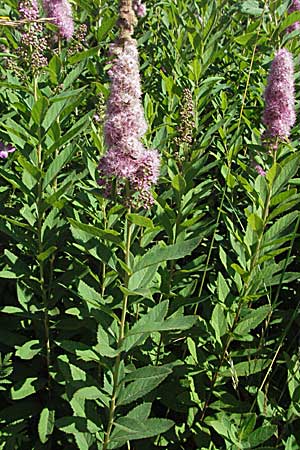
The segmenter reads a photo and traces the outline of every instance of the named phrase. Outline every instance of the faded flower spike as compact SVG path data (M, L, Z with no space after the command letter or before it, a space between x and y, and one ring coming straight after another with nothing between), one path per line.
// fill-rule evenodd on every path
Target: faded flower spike
M68 0L43 0L43 7L48 17L54 19L54 24L58 27L60 36L69 40L72 38L74 31L74 24L72 16L72 9L70 4Z
M105 196L112 196L116 195L128 201L134 206L142 206L147 207L152 203L151 186L156 183L159 173L159 156L157 150L146 150L140 139L147 130L147 126L141 102L141 92L137 45L134 39L129 38L111 45L110 51L113 58L112 65L109 74L111 81L111 91L108 101L104 126L105 141L108 147L108 151L101 159L98 167L100 178L98 183L102 188ZM129 187L130 193L126 192L125 186Z
M292 14L294 12L299 11L300 13L300 0L293 0L288 10L288 14ZM300 24L299 21L296 21L288 27L287 27L286 31L287 33L291 33L293 31L300 28Z
M19 2L18 8L21 20L27 20L31 22L27 25L27 29L22 31L21 38L21 45L18 51L21 56L33 70L37 70L47 65L48 63L47 58L43 55L47 48L47 44L46 40L43 36L43 24L36 22L39 18L39 9L37 0L24 0Z
M294 72L292 55L285 49L281 49L277 53L272 63L269 74L268 81L264 96L265 100L265 107L263 115L263 123L267 127L262 137L264 141L273 143L277 140L286 140L290 134L290 131L296 120L295 109L294 86Z
M2 159L6 159L8 157L9 153L13 153L16 149L11 144L5 145L1 142L0 143L0 158Z

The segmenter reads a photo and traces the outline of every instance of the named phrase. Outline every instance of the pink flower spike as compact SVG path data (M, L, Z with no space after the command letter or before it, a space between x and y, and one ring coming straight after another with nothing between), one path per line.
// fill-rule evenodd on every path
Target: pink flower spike
M264 96L265 100L265 107L262 119L266 129L263 135L263 140L276 140L277 138L283 140L287 139L290 134L290 131L296 120L294 90L294 71L292 55L285 49L281 49L276 54L271 66L269 74L268 81Z
M147 126L141 101L141 88L137 45L136 40L129 38L122 42L117 42L110 47L110 55L112 59L112 63L109 73L111 84L110 96L108 100L104 128L104 136L108 151L100 160L98 168L100 178L98 182L104 195L109 197L112 193L112 183L115 179L117 185L115 191L117 195L125 197L125 201L133 202L131 198L127 200L124 185L127 181L131 192L137 200L136 205L148 207L152 204L151 186L157 182L160 162L157 150L147 150L140 140L147 130Z
M43 7L48 17L54 19L54 24L58 27L60 35L68 40L72 38L74 31L74 24L72 16L72 9L70 4L68 0L43 0Z

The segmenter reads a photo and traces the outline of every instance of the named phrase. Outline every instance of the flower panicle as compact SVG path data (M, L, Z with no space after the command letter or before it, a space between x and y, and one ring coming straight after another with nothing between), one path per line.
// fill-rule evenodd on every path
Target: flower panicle
M262 119L266 129L262 136L263 142L276 146L278 141L285 141L289 136L296 119L295 108L294 81L294 74L293 59L291 54L284 48L277 52L271 66L268 78L267 86L264 93L265 105Z
M136 40L128 38L124 41L118 41L110 46L110 53L112 64L109 73L111 84L110 96L108 100L104 124L104 136L108 151L100 160L98 168L100 177L98 183L105 196L113 196L112 187L115 181L117 185L116 194L135 206L149 207L153 201L150 190L152 185L157 182L160 162L158 152L146 149L140 140L147 130L147 126L141 102L141 87L139 70L138 53ZM125 187L128 183L131 193L131 199L126 198Z
M54 19L54 23L58 28L60 36L70 41L74 33L74 24L72 14L72 8L68 0L43 0L43 7L48 17Z

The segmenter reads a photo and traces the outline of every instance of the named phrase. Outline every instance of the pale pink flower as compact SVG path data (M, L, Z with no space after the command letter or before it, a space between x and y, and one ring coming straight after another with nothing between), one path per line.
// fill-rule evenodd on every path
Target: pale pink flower
M43 0L43 7L48 17L54 19L53 23L58 27L60 36L69 40L72 38L74 31L74 24L72 16L72 9L70 4L68 0Z
M130 188L138 197L138 203L146 207L151 204L152 198L150 190L152 185L156 183L159 175L159 156L157 150L147 150L140 140L147 130L147 126L141 102L141 88L137 47L135 39L128 39L123 42L112 44L110 48L110 54L112 58L112 65L109 71L109 76L111 80L111 89L108 101L104 126L104 137L109 151L101 158L98 168L100 177L98 183L106 196L113 194L111 190L114 179L118 185L116 193L124 196L124 186L126 179Z
M264 96L265 100L265 107L263 115L263 122L266 127L263 137L264 140L272 140L279 139L284 140L290 135L290 131L296 120L295 109L294 86L294 72L292 55L285 49L281 49L277 53L272 63L269 74L268 81Z

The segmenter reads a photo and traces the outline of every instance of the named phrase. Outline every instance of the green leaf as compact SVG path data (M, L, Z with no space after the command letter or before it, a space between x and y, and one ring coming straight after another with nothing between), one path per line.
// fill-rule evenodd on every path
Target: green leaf
M185 241L179 242L173 245L165 246L164 247L159 245L155 246L144 255L141 258L134 267L134 273L149 266L163 262L163 261L180 259L192 253L193 250L198 246L200 242L200 238L195 238Z
M276 194L281 190L283 186L289 182L297 172L299 167L300 161L300 156L297 154L293 154L289 157L288 157L280 167L281 167L280 173L277 175L274 181L272 188L272 195Z
M40 125L44 119L46 112L47 111L49 102L48 102L47 98L46 98L42 96L34 103L33 108L32 106L31 116L34 122L38 125Z
M262 14L263 10L263 9L259 7L259 2L256 0L245 0L247 1L243 1L241 5L241 13L243 14L247 14L256 16L260 16Z
M251 213L248 218L247 220L252 230L258 233L259 233L262 231L263 227L264 226L263 221L257 214L253 213Z
M157 274L157 272L158 264L154 265L151 265L144 269L134 273L130 276L129 280L128 289L132 291L141 291L141 289L147 289L151 287L151 283L153 279Z
M165 419L156 419L154 418L148 419L142 422L138 419L134 419L130 417L120 417L115 423L115 427L113 432L111 436L111 440L108 448L112 449L120 447L127 441L132 440L143 439L148 438L162 434L169 430L174 424L173 420Z
M28 378L18 383L17 383L12 387L11 391L11 395L13 400L19 400L33 394L38 391L46 384L46 380L41 378L31 377Z
M118 352L111 347L109 343L109 336L107 332L104 329L101 324L98 324L97 339L97 345L94 347L97 352L99 352L100 355L113 358L116 357L116 356Z
M245 318L239 322L237 326L234 331L235 334L240 334L238 335L244 336L250 332L248 331L250 331L260 325L270 313L272 309L270 305L265 305L260 307L255 310L250 310L247 314Z
M126 215L127 219L132 223L137 225L140 226L148 228L155 228L151 219L143 216L139 214L135 214L131 213Z
M41 173L39 169L28 161L23 155L19 155L18 157L18 161L21 166L36 180L38 181L40 179Z
M247 45L250 40L257 36L257 32L249 32L251 33L246 33L242 35L235 38L234 39L235 42L243 46Z
M77 95L79 94L78 90L66 91L67 88L72 85L74 81L78 79L78 78L82 73L86 64L84 63L86 62L82 62L76 66L72 71L68 73L63 82L63 90L64 90L62 94L68 94L72 93L72 96ZM80 91L82 90L81 88Z
M143 403L134 408L128 413L126 417L128 417L142 421L146 420L149 416L151 411L152 404L149 402L145 402L147 403Z
M211 321L211 325L215 332L215 335L218 342L221 343L221 337L226 333L227 329L227 324L226 319L223 308L220 304L216 304L213 311Z
M230 289L224 277L220 271L218 274L217 282L218 292L218 298L219 298L221 302L224 302L230 292Z
M298 21L300 21L300 13L299 11L295 11L291 13L281 22L279 29L279 33L280 33L286 29L288 27Z
M197 319L196 317L187 315L185 316L173 318L169 318L164 321L154 322L146 324L145 325L139 322L133 326L126 336L132 336L136 334L142 334L147 333L167 331L176 330L185 330L191 328L195 323Z
M43 181L43 189L45 189L57 176L62 168L70 161L72 157L75 152L76 148L75 146L69 145L69 146L61 150L58 156L55 156L55 157L48 168Z
M245 446L244 442L243 444L243 448L247 448L252 449L265 442L271 438L277 431L277 426L275 425L266 425L257 429L251 433L247 440L248 446Z
M117 19L116 16L111 17L110 15L110 17L106 17L105 20L103 20L100 27L98 28L97 33L97 38L98 42L101 42L105 38L109 31L113 28L115 24Z
M299 212L297 211L293 211L278 219L265 233L263 239L263 246L269 245L276 239L280 238L283 234L287 235L287 228L289 228L292 223L298 218Z
M58 345L67 351L68 351L74 354L79 358L87 362L92 361L99 362L100 358L100 355L93 350L88 345L70 340L60 340L62 341L57 341L56 344Z
M39 423L38 424L38 430L40 441L44 444L48 441L49 437L52 433L54 428L55 418L55 411L53 410L49 410L46 406L42 411L40 415Z
M30 340L23 345L17 349L16 354L19 358L26 360L30 360L31 359L38 354L41 350L41 345L39 341L37 340Z
M222 376L227 377L231 377L234 372L237 377L243 376L249 376L262 371L267 368L271 361L269 360L261 359L257 359L255 360L247 361L238 363L233 365L234 366L230 369L221 369L220 374Z
M80 280L78 286L78 293L79 295L82 299L96 308L102 311L111 317L118 322L119 320L117 315L108 307L104 305L104 300L100 293L95 290L82 280Z
M39 254L37 256L38 261L44 261L48 259L57 249L57 247L55 246L51 246L46 250Z
M179 174L178 174L174 176L172 180L172 187L177 191L182 194L185 191L186 187L186 183L183 177Z
M63 99L58 100L49 107L45 115L45 117L42 123L42 125L43 129L44 129L46 133L48 130L53 124L57 119L64 108L67 102L67 99L63 98ZM57 100L57 96L53 96L55 97L52 97L51 101Z
M74 227L89 234L89 235L93 236L116 243L117 244L123 244L122 240L118 232L117 232L113 230L104 230L92 225L85 224L78 222L71 218L67 218L72 227ZM124 244L120 246L124 247Z
M57 149L62 147L66 144L73 139L84 130L86 129L89 123L91 112L89 112L75 122L75 124L64 134L62 136L59 140L54 143L49 152L53 152Z
M60 58L56 55L54 54L51 59L48 66L49 71L50 75L50 79L53 84L58 84L58 82L61 70L61 66L62 66Z

